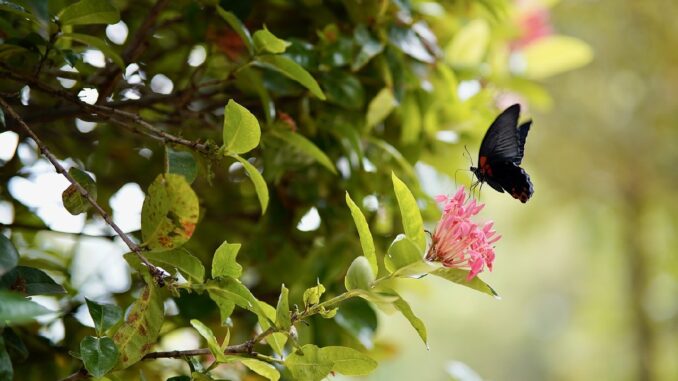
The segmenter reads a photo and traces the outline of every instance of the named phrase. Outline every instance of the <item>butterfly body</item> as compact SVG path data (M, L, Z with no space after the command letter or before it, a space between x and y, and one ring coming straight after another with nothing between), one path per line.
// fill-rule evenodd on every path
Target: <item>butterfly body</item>
M524 146L531 124L531 120L519 126L518 122L520 107L517 103L508 108L497 117L486 133L479 150L478 167L471 167L470 169L481 183L487 183L494 189L501 193L506 192L523 203L527 202L534 192L534 189L529 176L520 166L524 153Z

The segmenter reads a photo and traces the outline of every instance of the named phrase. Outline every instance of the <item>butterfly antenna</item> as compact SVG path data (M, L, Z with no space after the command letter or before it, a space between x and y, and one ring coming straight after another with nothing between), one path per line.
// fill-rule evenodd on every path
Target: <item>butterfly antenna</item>
M471 156L469 151L466 145L464 145L464 148L466 155L471 163L471 166L474 166L472 156Z
M459 187L458 186L457 179L457 173L460 171L468 171L465 169L461 168L456 170L455 171L454 178L455 188Z

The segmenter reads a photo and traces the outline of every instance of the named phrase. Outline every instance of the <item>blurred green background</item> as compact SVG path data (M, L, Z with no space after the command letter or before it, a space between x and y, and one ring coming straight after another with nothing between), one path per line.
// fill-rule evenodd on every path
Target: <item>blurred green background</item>
M535 185L535 196L525 205L485 186L479 198L486 203L482 218L493 219L500 235L494 273L481 275L502 295L501 301L437 279L403 281L398 287L428 328L430 338L428 351L404 317L380 313L378 337L371 353L381 364L368 380L678 380L678 259L675 255L678 208L676 197L678 150L678 51L678 3L674 0L504 0L392 1L380 31L410 23L401 11L413 4L415 20L424 20L439 40L417 37L419 48L409 52L409 40L396 33L384 56L393 68L376 59L356 76L342 57L335 63L335 26L323 22L336 19L345 40L364 15L359 1L261 1L255 2L248 26L254 30L267 25L282 37L316 41L317 48L332 65L311 70L334 95L333 103L312 103L273 80L269 85L279 108L299 123L299 131L314 139L335 160L344 155L331 131L343 123L359 127L368 102L380 89L393 87L404 104L378 127L365 134L375 142L387 142L403 153L405 164L416 162L422 188L431 195L456 189L452 177L458 168L469 168L462 147L466 144L474 160L481 137L496 112L517 100L524 104L523 116L534 118L523 164ZM250 270L252 288L261 300L276 301L280 282L288 284L296 296L319 278L335 294L343 291L343 274L356 252L357 236L343 200L346 189L359 200L379 196L380 212L392 211L390 170L403 171L402 164L377 144L365 144L373 168L339 180L323 170L309 170L309 162L268 141L269 147L260 154L274 196L267 216L262 219L250 184L221 168L215 193L202 177L195 186L208 212L189 247L206 263L224 238L245 244L240 259ZM117 130L103 124L91 135L73 135L73 118L40 129L61 155L88 162L98 177L100 199L128 212L136 225L143 195L151 173L160 172L162 149L140 139L120 139ZM190 23L167 26L165 45L152 46L164 60L146 57L148 74L166 73L178 89L186 85L185 58L193 44L209 47L208 74L223 75L239 45L213 37L227 29L207 29L209 17L192 2L172 2L170 16L194 9ZM119 305L128 305L135 290L126 271L116 279L111 262L126 268L119 255L124 249L107 241L110 253L85 243L82 247L47 235L45 239L61 256L80 293L116 293ZM399 216L370 210L378 249L383 253L400 229ZM348 339L339 325L315 321L318 337L302 331L300 337L335 346ZM181 350L201 343L180 315L160 342L174 334ZM74 364L55 361L51 352L41 358L35 355L18 370L42 373L48 364L64 372ZM73 347L89 329L70 317L56 344ZM200 127L186 132L218 136L220 119L207 115L208 124L194 118L177 124ZM235 81L223 90L231 96L235 92L260 117L259 100ZM141 363L156 379L186 364L170 361ZM295 227L300 218L318 206L325 222L305 231ZM130 26L146 13L134 11L146 3L116 0ZM254 323L246 317L236 323L234 338L244 341ZM0 173L9 182L21 168L32 166L15 160ZM216 323L215 305L193 307L188 303L178 308L202 310ZM105 267L102 273L89 270L76 251ZM129 152L148 150L153 147L156 160L143 161ZM113 196L124 184L136 186L137 202L129 194ZM29 258L33 247L42 249L43 241L23 242L22 253ZM534 48L543 36L557 37L559 44ZM439 65L411 54L436 54ZM343 73L355 81L334 81L331 74ZM225 97L215 92L215 107L222 107ZM86 291L84 275L98 288ZM79 65L85 75L98 69ZM459 185L470 179L459 171ZM40 93L30 101L41 107ZM221 1L224 6L244 3Z
M383 361L369 380L474 380L476 376L489 380L678 380L678 265L676 232L678 225L678 173L674 164L678 161L678 51L677 3L673 1L573 0L559 2L551 11L551 21L558 32L580 38L592 46L596 57L588 67L550 78L544 82L554 101L552 110L534 113L524 164L535 184L535 196L524 206L485 187L480 198L487 204L483 213L496 221L496 229L505 236L497 245L496 273L483 277L502 294L502 301L480 296L466 288L446 287L443 280L412 282L405 295L432 333L428 352L404 319L393 315L380 320L380 342L399 345L399 352L393 361Z

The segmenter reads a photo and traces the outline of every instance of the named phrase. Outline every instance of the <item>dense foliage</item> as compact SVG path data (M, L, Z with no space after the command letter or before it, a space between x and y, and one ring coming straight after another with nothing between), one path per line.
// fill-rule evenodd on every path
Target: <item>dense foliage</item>
M440 214L434 200L420 187L417 172L426 169L453 177L457 168L466 167L461 142L476 141L501 106L513 101L545 107L550 98L535 81L586 63L592 54L583 42L551 34L545 2L525 2L521 7L503 0L429 2L415 1L127 1L81 0L0 2L0 105L3 111L4 136L17 139L18 147L1 166L0 200L13 211L0 242L0 320L4 322L0 344L0 379L22 379L106 377L115 381L133 378L186 380L241 379L248 371L268 379L320 380L330 374L368 375L386 354L371 341L377 326L376 308L402 313L426 344L426 327L396 290L398 278L423 277L429 273L494 296L494 290L463 268L441 268L422 260L428 243L423 221L434 221ZM34 180L49 167L67 177L70 184L62 189L63 207L78 218L79 227L62 229L16 190L20 179ZM100 254L125 257L133 282L122 287L106 281L108 269ZM201 336L207 347L198 349L166 344L188 328ZM147 195L139 212L130 200L120 200L119 190L138 183ZM138 221L136 227L119 227L126 208ZM186 361L165 363L159 358L178 358Z

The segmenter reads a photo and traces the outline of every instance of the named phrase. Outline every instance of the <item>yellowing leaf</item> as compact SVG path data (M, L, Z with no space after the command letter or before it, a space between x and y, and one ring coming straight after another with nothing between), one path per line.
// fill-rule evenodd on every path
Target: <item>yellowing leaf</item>
M571 37L554 35L542 38L527 46L522 53L526 66L524 73L525 77L538 80L543 79L568 71L582 67L590 63L593 58L593 52L590 46L581 40Z
M490 29L486 21L481 19L477 19L470 22L458 31L451 43L446 47L445 54L446 62L456 67L474 67L480 64L485 56L490 39Z
M140 360L143 356L151 350L153 345L156 341L164 319L164 309L163 300L160 295L160 291L155 286L147 285L144 289L140 297L135 301L130 310L124 323L120 326L112 337L120 353L120 368L126 368Z
M91 206L89 202L78 190L72 183L62 194L62 201L65 207L71 214L76 215L86 212ZM90 195L95 201L97 197L97 191L96 184L92 178L85 172L73 166L69 171L69 175L75 179Z
M173 249L182 245L192 236L198 221L199 207L198 198L184 177L176 174L165 174L158 176L150 186L142 208L141 222L142 228L142 235L145 245L154 250L159 251Z
M377 124L381 122L394 110L398 103L393 94L392 90L388 88L383 88L370 102L368 106L366 125L368 129L373 127Z

